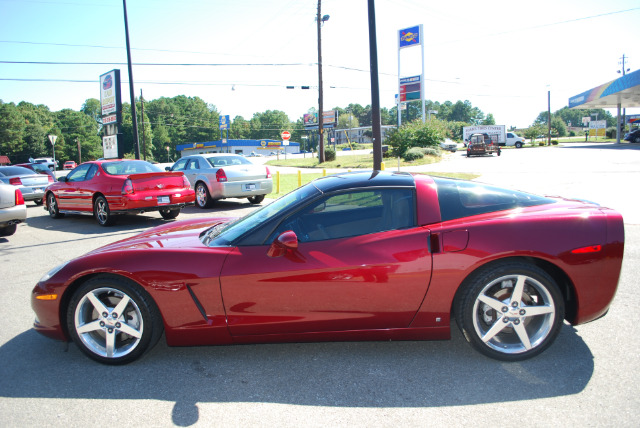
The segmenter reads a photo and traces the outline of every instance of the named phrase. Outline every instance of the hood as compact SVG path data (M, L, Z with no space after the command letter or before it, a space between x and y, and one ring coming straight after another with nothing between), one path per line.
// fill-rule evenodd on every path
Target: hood
M140 249L157 249L204 248L199 236L202 232L216 225L229 222L235 220L235 218L225 217L212 219L210 218L178 221L152 228L144 232L134 236L105 246L93 251L89 254L103 253L107 252Z

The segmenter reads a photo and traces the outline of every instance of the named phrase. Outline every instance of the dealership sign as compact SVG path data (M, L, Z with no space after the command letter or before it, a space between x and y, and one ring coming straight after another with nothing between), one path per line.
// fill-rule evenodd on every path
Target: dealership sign
M108 159L115 158L123 158L124 156L121 126L122 122L122 108L120 92L120 70L115 69L101 75L99 80L100 82L100 94L101 116L103 127L103 144L104 158Z

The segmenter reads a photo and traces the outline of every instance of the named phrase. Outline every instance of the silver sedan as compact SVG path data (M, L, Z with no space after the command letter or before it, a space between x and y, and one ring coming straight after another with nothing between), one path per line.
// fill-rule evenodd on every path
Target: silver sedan
M17 187L0 182L0 236L8 236L12 235L16 232L17 224L26 220L27 214L26 206L21 192Z
M201 208L209 208L215 200L230 198L247 198L251 204L257 204L263 201L265 196L272 192L273 184L269 167L254 164L242 156L234 154L211 153L186 156L177 161L169 170L174 171L182 171L188 179L196 194L196 205Z
M0 181L6 184L9 184L20 189L25 201L34 201L38 205L42 205L44 196L44 190L53 180L50 176L38 173L26 168L18 166L0 166Z

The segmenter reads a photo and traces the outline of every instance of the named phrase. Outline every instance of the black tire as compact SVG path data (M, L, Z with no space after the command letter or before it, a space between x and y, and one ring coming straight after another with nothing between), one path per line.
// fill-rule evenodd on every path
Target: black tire
M564 300L555 281L547 272L533 265L521 262L506 262L479 270L464 287L456 298L454 308L456 320L467 341L477 350L487 356L504 361L521 361L538 355L550 346L557 336L563 323L564 313Z
M501 154L501 149L498 149L497 152L497 156L500 156Z
M34 203L38 206L44 205L43 204L43 199L36 199L38 200L34 200Z
M168 220L174 219L179 216L181 209L179 208L175 208L177 209L167 209L161 210L159 211L163 219Z
M523 146L522 142L516 142L515 145L516 148L522 148Z
M114 216L110 214L110 209L107 202L106 198L102 196L98 196L94 203L94 216L96 220L100 226L107 227L113 225L115 222Z
M470 153L468 151L466 155L468 157L470 157Z
M51 218L57 219L63 217L64 215L59 212L58 205L57 201L54 194L50 192L47 196L47 209Z
M255 196L249 197L247 198L251 204L258 204L262 202L264 200L265 196L266 195L257 195Z
M9 236L14 235L17 229L17 224L13 224L5 227L0 228L0 237Z
M69 334L81 351L91 358L103 364L114 365L126 364L135 360L153 347L162 335L163 329L160 312L152 298L139 285L123 278L110 275L99 275L87 281L73 295L67 309L66 319ZM121 303L126 306L118 308Z
M206 184L202 182L197 182L195 188L196 204L199 208L203 209L208 208L212 205L212 200L208 188Z
M640 144L640 136L636 136L633 140L634 143L636 143Z

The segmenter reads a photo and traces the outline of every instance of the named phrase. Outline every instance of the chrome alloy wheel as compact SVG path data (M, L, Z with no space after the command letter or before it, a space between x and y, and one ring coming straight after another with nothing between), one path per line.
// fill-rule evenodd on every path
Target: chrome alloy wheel
M96 218L99 224L103 225L107 224L109 218L108 205L107 201L103 198L99 198L96 202L95 208L95 212Z
M56 198L53 194L49 194L48 205L48 209L50 216L54 216L58 214Z
M508 354L518 354L526 352L539 346L549 335L553 328L556 315L556 305L547 287L537 280L529 276L521 274L512 274L497 278L486 285L477 296L473 308L473 326L479 338L489 347L501 353Z
M105 287L91 290L84 295L77 304L74 316L74 327L79 338L89 351L99 356L107 358L119 358L131 353L139 345L144 329L143 317L138 306L131 297L119 290Z

